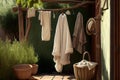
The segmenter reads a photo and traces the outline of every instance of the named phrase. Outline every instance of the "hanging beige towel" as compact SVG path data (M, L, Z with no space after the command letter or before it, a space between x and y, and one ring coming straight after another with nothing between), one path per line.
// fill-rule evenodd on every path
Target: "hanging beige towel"
M27 18L35 17L35 11L37 11L33 8L28 8L27 13Z
M70 63L70 55L73 51L72 42L71 43L71 38L69 30L69 28L66 15L64 14L60 14L60 16L59 16L57 24L56 29L54 40L53 50L52 54L54 57L54 59L53 59L55 63L55 68L57 72L61 72L63 67L63 65L71 64Z
M77 18L75 24L73 36L73 46L79 53L83 53L84 48L84 44L88 41L86 41L86 36L84 31L83 18L82 14L80 12L77 14Z
M51 11L40 11L39 14L40 25L42 26L41 36L43 41L49 41L50 40L51 30Z

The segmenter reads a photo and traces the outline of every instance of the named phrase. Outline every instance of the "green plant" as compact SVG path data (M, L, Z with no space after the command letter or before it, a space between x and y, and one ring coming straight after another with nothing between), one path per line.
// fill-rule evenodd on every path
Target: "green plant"
M24 56L25 54L24 58L26 55L26 59L27 63L33 64L37 62L38 60L37 54L36 56L35 53L33 46L28 44L29 43L22 41L24 42L21 42L22 47L25 51Z
M15 4L15 0L0 0L0 15L6 15L7 11L11 9L14 5Z
M15 38L19 39L18 38L18 18L17 19L18 15L17 17L17 13L14 12L13 14L12 8L15 4L15 0L0 0L0 27L2 27L2 28L5 32L8 38L12 40Z
M4 29L8 32L14 33L18 32L18 21L17 14L12 12L13 11L9 10L3 15L0 15L1 21L0 19L0 23L3 29Z
M67 8L71 6L68 4L64 4L54 3L50 3L44 2L43 4L42 0L16 0L16 4L22 7L23 8L29 8L33 7L37 9L39 9L43 8L41 9L46 8Z
M43 8L43 4L41 0L16 0L16 4L19 5L24 8L29 8L33 7L39 9L39 8Z
M14 76L12 70L13 65L20 64L30 64L28 63L32 64L36 63L38 60L38 58L35 54L34 48L26 42L22 41L24 42L20 42L16 41L16 40L11 43L9 40L7 40L4 42L0 40L0 80L9 80L9 79L13 80L14 78ZM13 79L11 79L12 77L10 76L13 76Z

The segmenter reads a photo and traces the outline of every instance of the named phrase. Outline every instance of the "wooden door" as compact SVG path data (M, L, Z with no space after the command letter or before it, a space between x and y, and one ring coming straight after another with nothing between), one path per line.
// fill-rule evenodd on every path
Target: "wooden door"
M120 0L111 0L111 80L120 80Z

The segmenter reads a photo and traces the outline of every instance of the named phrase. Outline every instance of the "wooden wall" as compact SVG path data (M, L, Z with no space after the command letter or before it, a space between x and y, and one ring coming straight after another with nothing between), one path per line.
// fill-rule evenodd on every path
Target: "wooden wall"
M120 80L120 74L119 76L120 72L120 0L111 0L111 80Z

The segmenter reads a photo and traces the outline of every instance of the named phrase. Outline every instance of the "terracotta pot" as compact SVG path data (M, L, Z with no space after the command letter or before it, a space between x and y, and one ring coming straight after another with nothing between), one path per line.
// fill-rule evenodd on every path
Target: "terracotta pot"
M37 73L38 69L38 64L32 64L32 73L33 75Z
M29 64L20 64L13 66L13 69L15 74L18 79L29 79L31 77L32 71L32 66Z

